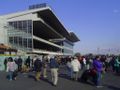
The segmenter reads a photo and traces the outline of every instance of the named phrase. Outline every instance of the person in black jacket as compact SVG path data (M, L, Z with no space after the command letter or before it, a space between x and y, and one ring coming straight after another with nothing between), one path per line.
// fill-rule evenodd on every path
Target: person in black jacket
M30 56L28 56L28 58L26 60L25 64L29 70L30 66L31 61Z
M5 58L4 62L5 70L6 71L7 70L7 66L8 58Z
M35 70L36 72L36 76L35 74L36 81L39 81L40 79L40 77L42 69L42 60L41 60L38 58L37 58L34 63Z
M23 61L20 55L17 61L18 67L18 71L20 71L21 73L22 69L22 65Z

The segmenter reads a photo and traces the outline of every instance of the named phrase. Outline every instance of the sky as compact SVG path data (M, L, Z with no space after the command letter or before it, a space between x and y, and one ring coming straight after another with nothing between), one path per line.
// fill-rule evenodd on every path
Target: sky
M109 51L113 53L117 53L120 52L120 0L0 0L0 15L16 12L21 11L28 9L28 6L33 4L46 3L50 6L55 14L64 26L68 31L72 31L79 37L81 41L76 43L75 44L74 51L76 52L80 52L81 54L92 53L105 53Z

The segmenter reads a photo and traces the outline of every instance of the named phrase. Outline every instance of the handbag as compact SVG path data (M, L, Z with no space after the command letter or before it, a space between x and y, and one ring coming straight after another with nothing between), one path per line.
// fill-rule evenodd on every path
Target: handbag
M94 76L98 73L97 72L95 68L92 68L91 71L92 76Z
M16 70L13 72L13 77L16 77L18 74Z

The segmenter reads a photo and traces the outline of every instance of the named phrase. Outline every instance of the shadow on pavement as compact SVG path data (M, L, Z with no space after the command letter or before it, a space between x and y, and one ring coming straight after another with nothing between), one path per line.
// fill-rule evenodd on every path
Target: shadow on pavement
M52 85L51 81L46 78L41 77L43 78L39 79L41 80Z
M68 76L65 74L59 74L59 77L65 79L73 81L72 80L69 76Z
M112 90L120 90L120 87L118 87L110 85L105 85L106 87Z
M84 82L86 81L83 81L80 77L78 80L79 83L86 84L93 86L95 86L92 82L88 80L89 81ZM70 77L65 74L59 74L59 77L62 78L72 81L74 81L74 80L70 78Z
M39 79L47 83L52 84L47 78L40 77L42 78ZM35 81L37 81L34 75L28 75L28 78L30 78L34 80Z
M84 81L80 78L78 81L83 84L86 84L91 86L95 86L93 82L89 80L85 81Z
M36 81L35 76L33 75L28 75L28 78L32 79Z

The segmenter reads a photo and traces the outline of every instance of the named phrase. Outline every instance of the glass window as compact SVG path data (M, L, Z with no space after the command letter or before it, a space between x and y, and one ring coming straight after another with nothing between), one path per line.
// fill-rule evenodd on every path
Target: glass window
M20 47L21 45L22 47L22 38L20 37L18 37Z
M8 35L9 43L10 43L14 46L15 45L16 46L17 45L16 49L17 48L19 48L20 46L20 50L22 46L22 48L30 50L31 47L32 49L32 34L31 36L28 34L32 33L32 20L25 20L23 21L16 21L10 22L8 23L10 27L11 26L15 28L8 28L10 29L8 33ZM21 30L21 32L17 32L14 30Z
M32 33L32 20L28 20L28 33Z
M28 48L32 48L32 39L28 39Z
M73 49L73 45L70 44L66 42L63 43L65 47L67 47L71 49Z
M13 44L14 42L13 38L14 39L13 37L9 37L9 42Z
M12 26L13 26L13 22L9 22L9 25Z
M23 27L22 27L25 32L27 32L27 21L23 21L22 25L23 23Z
M17 28L17 21L14 22L14 27Z
M21 30L22 30L22 21L18 21L18 29Z
M27 47L27 39L25 37L23 40L23 46L26 47Z
M73 52L74 51L65 49L64 48L63 53L73 54Z
M18 37L15 36L14 39L14 43L17 44L18 44Z

